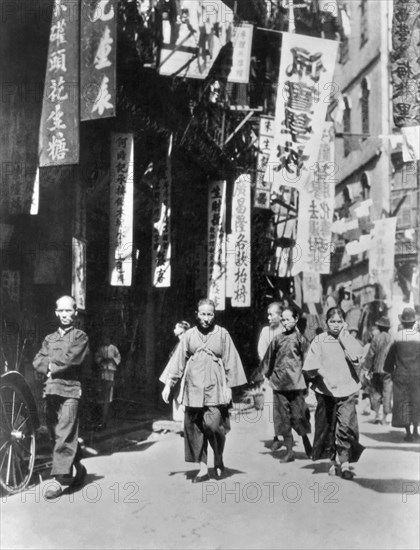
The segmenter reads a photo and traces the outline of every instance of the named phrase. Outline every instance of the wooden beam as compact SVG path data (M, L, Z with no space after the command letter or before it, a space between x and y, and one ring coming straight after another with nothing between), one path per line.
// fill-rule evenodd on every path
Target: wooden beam
M226 145L246 123L253 115L254 114L254 110L251 110L238 125L236 128L230 135L226 140L224 143L224 145Z

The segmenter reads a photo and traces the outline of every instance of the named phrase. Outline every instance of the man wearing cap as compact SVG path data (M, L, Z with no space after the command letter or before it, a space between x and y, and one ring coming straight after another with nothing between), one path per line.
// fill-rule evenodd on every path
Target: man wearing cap
M375 414L375 423L382 424L389 421L389 417L391 413L392 387L392 379L389 373L384 372L384 364L387 353L392 342L392 338L389 332L391 325L388 317L382 316L375 324L379 331L373 338L368 352L363 364L363 368L365 376L370 381L369 388L369 393L371 408ZM383 415L381 416L380 412L381 404L383 407Z
M392 375L393 387L392 427L404 427L406 431L405 442L419 441L418 426L420 419L420 332L415 329L416 317L414 309L407 306L399 317L402 327L391 346L385 360L384 371ZM411 424L414 429L411 431Z

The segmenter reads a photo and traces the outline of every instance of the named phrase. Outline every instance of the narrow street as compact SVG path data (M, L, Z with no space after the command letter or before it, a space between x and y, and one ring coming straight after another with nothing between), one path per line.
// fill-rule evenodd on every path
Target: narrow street
M352 482L327 475L327 461L313 463L305 457L300 439L295 446L296 462L280 464L278 458L283 452L271 453L265 446L271 439L270 407L267 403L262 413L252 409L232 416L232 430L228 437L225 455L226 479L199 484L190 483L196 469L183 461L183 439L174 432L152 433L146 441L137 442L135 434L130 434L127 445L85 460L89 475L84 488L72 494L63 494L56 502L43 499L48 480L24 493L2 499L2 549L107 548L288 548L332 548L413 549L419 547L418 519L419 515L419 444L403 442L404 431L373 424L369 417L359 414L361 441L367 448L355 469L356 476Z

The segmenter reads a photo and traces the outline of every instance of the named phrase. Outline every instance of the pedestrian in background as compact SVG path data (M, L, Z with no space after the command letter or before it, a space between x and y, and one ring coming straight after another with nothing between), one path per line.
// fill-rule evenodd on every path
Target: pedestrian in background
M187 330L191 328L190 324L185 320L177 322L173 330L174 335L178 338L178 342L170 354L169 361L161 375L159 380L165 384L166 384L168 376L171 360L182 338ZM173 417L173 421L182 421L184 418L184 408L180 402L180 397L179 393L180 387L179 382L173 389L171 393L172 395Z
M406 307L399 317L402 326L390 347L385 359L384 372L391 374L393 383L393 394L392 427L404 427L406 431L405 442L419 441L418 426L420 419L420 333L415 329L416 319L414 308Z
M305 339L297 328L299 317L297 310L293 308L286 308L282 313L281 319L284 331L273 338L257 371L267 378L273 390L273 419L276 437L283 436L286 447L286 453L279 461L283 463L294 461L292 428L301 436L307 456L311 456L312 448L307 435L311 431L309 410L306 404L304 394L307 387L302 371L305 348Z
M341 474L344 479L352 479L354 475L350 468L349 463L358 461L364 448L358 441L359 435L356 405L360 384L359 378L356 370L363 355L363 349L359 342L351 336L346 328L344 311L337 307L333 307L326 312L327 331L315 337L311 344L302 369L313 382L312 386L316 394L317 404L315 415L315 431L312 458L314 460L329 458L331 462L329 470L329 475L335 475L339 470L339 465L335 459L338 458L341 468Z
M263 327L260 334L258 342L258 351L259 361L262 361L269 346L275 337L283 332L284 328L281 322L281 317L283 309L281 302L273 302L268 305L267 312L267 316L269 323L268 325ZM272 452L279 450L283 445L275 431L272 443L270 449ZM268 385L264 388L265 394L265 401L273 404L274 399L272 387Z
M100 386L100 396L98 401L101 406L101 417L99 425L96 428L100 430L106 428L108 420L110 405L113 400L115 373L121 362L121 356L117 347L111 343L110 337L106 334L102 338L101 344L95 354L95 363L99 366Z
M390 421L392 402L392 379L389 373L384 372L384 367L385 359L392 341L392 337L389 333L391 326L389 318L383 315L375 324L379 331L373 338L367 354L362 364L362 371L369 382L369 389L370 405L372 410L375 414L375 424L383 424Z
M199 463L199 472L193 479L193 484L209 480L207 461L207 450L209 442L213 450L215 477L220 480L224 472L223 453L227 434L230 429L229 411L232 399L231 388L245 384L247 381L239 355L227 330L215 324L215 305L212 300L204 299L199 301L196 315L197 325L186 332L175 352L169 368L167 381L162 394L163 400L168 403L171 390L178 380L183 380L180 391L181 401L185 408L184 424L185 461Z
M74 326L77 315L76 301L70 296L63 296L57 300L55 314L59 321L59 327L56 331L46 336L40 350L34 358L33 365L36 371L47 376L44 391L44 396L46 400L46 410L47 424L54 446L53 450L51 475L55 478L56 485L48 489L45 494L46 499L53 499L59 497L66 486L81 486L86 476L86 468L81 464L82 452L78 439L79 425L79 404L82 393L82 385L83 367L89 352L89 342L86 334Z

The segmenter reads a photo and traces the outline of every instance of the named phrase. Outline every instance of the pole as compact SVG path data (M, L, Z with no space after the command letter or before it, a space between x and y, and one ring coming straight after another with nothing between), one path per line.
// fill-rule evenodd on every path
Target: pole
M288 17L289 19L288 32L293 33L297 32L296 31L295 25L294 8L294 0L288 0Z

